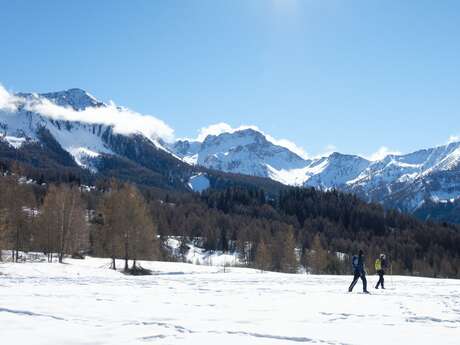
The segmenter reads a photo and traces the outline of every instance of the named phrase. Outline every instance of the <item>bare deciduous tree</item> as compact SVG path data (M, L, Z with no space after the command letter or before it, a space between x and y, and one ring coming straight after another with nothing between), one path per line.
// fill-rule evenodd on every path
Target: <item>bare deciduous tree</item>
M119 188L113 184L111 191L108 192L101 206L100 213L102 217L102 222L101 233L105 243L104 251L111 257L112 261L111 268L116 269L116 258L123 258L125 262L124 268L127 272L130 269L128 263L131 258L133 260L132 269L136 269L136 261L140 259L152 259L158 257L159 251L158 242L156 238L157 230L152 220L149 210L145 201L141 194L136 187L127 184Z
M45 245L49 260L52 261L52 252L57 252L59 262L62 263L65 254L75 254L87 248L88 244L88 230L85 212L79 188L75 186L71 187L64 185L58 186L52 185L49 189L44 201L41 217L41 223L44 230Z
M0 240L3 244L3 247L12 249L12 260L16 263L19 259L19 251L28 250L30 245L31 229L31 221L35 200L34 196L26 186L19 184L15 176L2 177L0 208L0 216L2 220Z
M270 252L270 248L267 245L264 240L262 240L258 243L257 247L255 261L256 267L262 271L268 270L271 268L272 262L272 257Z

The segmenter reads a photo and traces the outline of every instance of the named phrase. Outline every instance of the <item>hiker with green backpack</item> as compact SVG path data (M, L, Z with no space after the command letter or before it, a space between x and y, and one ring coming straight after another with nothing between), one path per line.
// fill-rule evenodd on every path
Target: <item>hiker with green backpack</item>
M375 285L375 289L378 289L380 285L382 289L386 289L384 287L384 278L385 270L388 266L388 262L387 262L385 254L380 254L380 257L376 259L375 264L375 268L376 272L379 276L379 279L376 286Z

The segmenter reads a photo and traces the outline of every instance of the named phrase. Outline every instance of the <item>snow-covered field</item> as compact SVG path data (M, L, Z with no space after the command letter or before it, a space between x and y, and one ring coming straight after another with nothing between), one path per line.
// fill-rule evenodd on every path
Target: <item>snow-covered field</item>
M128 276L108 269L108 259L87 258L86 260L66 260L67 264L27 263L0 263L0 338L3 344L211 344L293 344L297 343L328 344L380 344L384 345L411 344L460 344L460 281L399 277L393 277L393 283L387 278L387 290L372 290L372 296L360 293L360 282L353 293L346 292L351 277L338 276L293 275L261 272L240 268L227 268L225 274L222 268L178 263L154 262L141 264L155 272L152 276ZM371 276L369 282L375 284L376 278Z

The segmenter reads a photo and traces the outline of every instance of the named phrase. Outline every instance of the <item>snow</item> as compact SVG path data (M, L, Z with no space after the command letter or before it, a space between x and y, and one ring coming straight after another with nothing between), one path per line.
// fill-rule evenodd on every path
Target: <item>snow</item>
M40 127L46 127L62 148L72 155L76 163L83 167L91 169L89 162L91 158L97 157L100 153L113 154L104 142L100 135L106 127L102 125L87 124L76 122L55 121L37 114L21 110L14 113L0 112L0 123L5 129L6 134L5 138L9 144L18 149L27 139L38 140L36 131Z
M98 101L95 97L84 90L76 88L62 91L41 94L41 96L46 98L58 105L65 107L70 106L77 110L83 110L89 107L98 107L105 106L105 104Z
M291 145L285 145L254 127L244 126L236 129L220 124L212 130L201 131L208 134L199 141L179 140L172 144L164 141L156 136L144 136L158 148L191 165L199 165L218 170L255 176L267 177L287 185L306 186L329 190L333 188L357 194L366 200L385 203L392 199L400 209L412 210L428 198L441 201L460 197L460 183L455 172L460 168L460 142L452 142L446 145L416 151L409 154L390 154L379 160L371 162L359 156L333 153L328 156L311 159L306 159L301 155L296 154ZM101 135L107 130L128 135L135 133L142 135L142 127L127 132L116 130L115 121L101 121L107 124L96 124L91 114L96 114L94 110L112 107L100 102L83 90L71 89L65 91L43 94L18 94L15 107L3 107L0 111L0 139L5 140L14 148L19 148L29 140L38 141L37 128L45 126L62 147L72 155L76 163L85 168L96 171L97 156L103 154L114 154ZM38 113L40 107L31 112L27 106L28 102L37 102L42 99L47 99L66 108L52 107L57 111L71 112L72 116L68 117L61 114L42 116ZM206 177L200 176L187 181L193 190L200 191L210 187ZM80 119L81 121L52 120L52 118ZM89 111L84 117L80 116L85 110ZM390 202L391 207L396 205Z
M460 193L457 191L450 192L446 191L435 191L437 192L432 192L430 195L430 199L434 202L438 202L442 203L453 202L458 199L460 198L458 194Z
M308 163L304 159L283 146L277 145L272 142L260 132L249 128L245 128L237 131L220 133L219 135L208 135L203 142L182 140L177 141L170 149L178 155L183 161L194 165L198 164L210 168L220 170L227 172L239 173L248 175L269 177L270 172L267 166L271 166L276 170L298 169L303 167Z
M236 252L232 253L224 253L221 251L206 251L203 249L193 245L188 245L189 249L185 255L185 261L197 265L202 265L222 267L242 265Z
M12 109L0 109L0 139L2 135L13 147L18 148L28 139L38 140L38 129L44 127L49 130L52 135L61 146L65 150L71 154L77 164L85 168L95 171L94 160L99 154L113 154L112 150L107 145L102 137L104 132L111 131L115 133L128 136L134 134L142 135L158 148L172 154L160 141L156 135L146 135L151 130L150 125L156 124L167 127L163 122L153 117L141 115L111 104L107 105L96 100L93 96L81 89L70 89L65 91L42 94L17 94L19 106Z
M67 128L59 127L50 122L47 127L47 128L62 148L71 154L77 164L85 168L91 169L91 159L98 157L101 153L110 154L114 154L107 146L97 131L93 130L99 126L80 123L74 123Z
M460 281L402 277L387 278L387 290L373 290L372 296L358 293L359 284L354 293L346 292L351 276L325 276L266 273L244 268L227 268L225 274L222 268L169 262L142 262L143 267L152 269L154 274L150 276L130 276L108 269L109 259L89 258L83 260L66 259L66 264L49 263L0 263L0 321L2 342L18 344L197 344L319 344L419 344L458 344L460 321ZM371 285L376 282L376 277L368 277Z
M180 249L182 241L186 241L186 248L183 257L185 262L197 265L202 265L223 267L234 266L241 266L242 264L238 252L229 252L225 253L221 251L208 251L198 246L191 241L179 236L175 236L171 237L168 237L165 244L169 249L173 257L180 261L182 258L180 253ZM194 242L202 242L203 238L196 238Z
M440 181L441 191L426 190L430 178L436 174L455 171L460 165L460 142L454 142L447 145L417 151L407 154L389 154L380 160L370 161L356 155L348 155L335 152L327 156L310 159L304 159L284 147L278 146L269 140L269 136L259 131L249 128L228 131L220 131L202 138L202 141L179 140L169 148L188 164L199 165L218 170L255 176L267 177L287 185L312 187L327 190L335 188L357 194L369 201L385 202L393 198L398 198L398 207L412 211L423 203L426 198L438 199L437 194L447 193L450 199L460 197L460 183Z
M198 161L198 154L193 154L195 155L187 156L183 157L184 162L185 162L190 165L196 165Z
M439 170L451 170L460 165L460 147L458 147L447 155L441 159L432 167L431 167L424 172L424 176L434 171Z
M206 175L202 174L192 176L189 180L188 185L190 189L196 192L201 192L209 188L210 186L210 182Z
M16 149L19 149L26 141L26 139L21 137L10 136L6 136L2 138L0 136L0 140L1 139L5 140L7 143Z
M99 156L100 154L96 152L92 151L85 147L71 147L67 149L68 151L73 157L75 161L78 165L82 167L87 168L95 172L95 169L91 166L90 161L90 160Z
M301 186L308 178L307 172L309 168L308 167L304 168L287 170L283 169L278 170L268 164L267 165L268 173L268 177L274 180L287 185L296 186Z

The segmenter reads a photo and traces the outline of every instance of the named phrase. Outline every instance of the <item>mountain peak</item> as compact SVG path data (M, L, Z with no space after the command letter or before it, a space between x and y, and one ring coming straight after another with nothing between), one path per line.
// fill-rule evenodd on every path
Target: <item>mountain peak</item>
M264 134L256 130L249 128L239 129L234 131L224 132L214 135L209 135L204 139L203 144L205 145L210 143L214 144L221 141L226 141L230 140L232 144L237 145L242 145L240 144L246 145L254 142L263 143L267 141L267 139Z
M104 106L104 103L100 102L93 96L84 90L79 88L72 88L70 89L56 92L44 93L40 94L40 96L46 98L51 101L61 106L69 106L77 110L83 110L89 107L99 107Z
M203 142L208 141L212 141L216 139L214 138L222 138L222 137L226 138L233 137L237 138L237 137L241 138L243 137L262 138L266 138L264 134L260 131L256 129L248 127L247 128L243 128L233 129L222 131L217 133L209 134L205 137L204 136ZM202 140L197 140L200 141Z
M329 160L333 160L352 161L361 161L370 163L370 161L360 156L352 154L346 154L337 152L333 152L328 156L324 158L328 158Z

